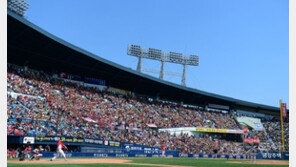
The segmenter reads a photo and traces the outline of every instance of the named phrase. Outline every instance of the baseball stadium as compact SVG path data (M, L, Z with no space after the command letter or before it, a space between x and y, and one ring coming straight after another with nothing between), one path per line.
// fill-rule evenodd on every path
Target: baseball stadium
M7 11L7 62L7 167L31 166L36 167L43 166L54 167L129 166L160 166L235 167L239 166L250 167L262 167L289 166L289 112L286 108L285 103L281 103L281 107L275 107L246 101L200 90L169 82L123 66L82 49L48 32L27 20L21 12L10 6ZM141 46L129 45L129 54L136 56L145 49L135 50ZM191 65L198 59L192 57ZM146 55L152 54L150 50Z

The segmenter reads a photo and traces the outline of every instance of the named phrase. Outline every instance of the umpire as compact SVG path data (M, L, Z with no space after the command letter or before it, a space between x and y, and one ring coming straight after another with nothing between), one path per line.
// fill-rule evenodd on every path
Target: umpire
M25 159L25 152L26 148L30 147L30 142L26 142L28 143L26 145L22 145L22 146L18 148L19 156L19 161L24 161Z

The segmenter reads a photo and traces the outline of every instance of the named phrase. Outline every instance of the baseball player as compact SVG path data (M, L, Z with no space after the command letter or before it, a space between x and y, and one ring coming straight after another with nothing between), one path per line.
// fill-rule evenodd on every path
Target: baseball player
M26 156L26 157L30 159L32 157L30 157L32 149L31 151L30 141L29 143L28 141L27 146L24 151L24 152Z
M25 146L20 146L22 147L17 148L17 150L19 154L18 159L19 157L19 161L24 161L25 157L24 151L23 151L25 148Z
M256 151L258 150L258 146L255 146L248 151L246 152L248 153L250 158L252 159L252 163L255 164L256 162Z
M35 148L32 152L30 160L33 160L35 158L37 160L38 160L44 155L40 153L43 151L44 151L44 150L41 145L39 147Z
M166 150L164 146L162 148L161 146L162 152L162 157L165 157L165 150Z
M254 145L253 156L253 164L257 163L256 162L256 152L259 151L258 145L256 145L255 147Z
M59 139L58 141L57 148L57 152L56 156L55 156L50 160L52 161L56 159L59 155L60 154L63 156L65 161L67 161L66 156L63 150L66 150L67 148Z

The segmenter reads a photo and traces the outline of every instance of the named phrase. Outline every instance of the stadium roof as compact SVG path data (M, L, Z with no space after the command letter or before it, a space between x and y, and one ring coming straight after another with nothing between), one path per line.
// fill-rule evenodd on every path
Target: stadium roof
M209 103L214 104L231 106L230 108L256 112L272 114L278 115L280 109L276 107L245 101L200 90L183 86L156 78L136 71L107 60L71 44L51 34L23 18L8 10L8 24L7 22L8 30L8 62L19 65L26 65L32 68L49 72L62 72L106 80L107 85L114 87L131 91L140 94L178 102L182 101L186 104L205 105Z

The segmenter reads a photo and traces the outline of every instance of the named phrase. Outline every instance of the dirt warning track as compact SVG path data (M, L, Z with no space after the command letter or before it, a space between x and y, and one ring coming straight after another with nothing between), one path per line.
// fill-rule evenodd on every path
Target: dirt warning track
M149 166L168 167L189 167L187 166L171 165L155 164L137 163L132 163L132 161L131 160L117 159L69 159L66 161L65 161L62 159L58 159L54 161L50 161L49 159L41 159L43 160L35 161L31 161L25 160L27 161L22 161L14 160L8 161L8 163L27 164L101 164L119 164L132 165Z
M258 164L271 165L289 165L289 162L288 161L272 160L256 160L256 163L254 164ZM226 163L229 163L244 164L253 164L252 160L248 161L230 161Z

